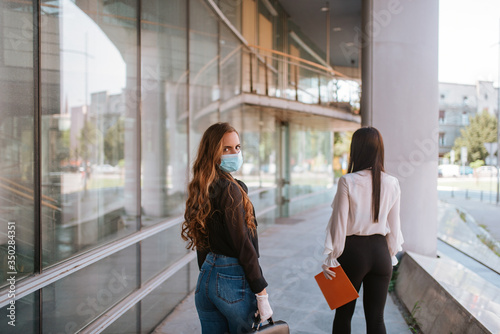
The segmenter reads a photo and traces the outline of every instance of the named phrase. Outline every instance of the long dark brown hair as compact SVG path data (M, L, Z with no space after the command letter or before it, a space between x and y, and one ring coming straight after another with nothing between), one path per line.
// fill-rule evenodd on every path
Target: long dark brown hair
M208 248L208 232L207 221L212 209L210 199L210 193L211 187L215 186L221 179L225 179L235 184L241 192L245 214L245 219L247 226L251 231L255 231L256 226L253 214L253 207L247 195L238 183L233 179L231 175L222 171L219 166L223 152L222 141L223 136L227 133L234 132L239 135L237 131L228 123L217 123L210 126L203 135L199 146L197 156L193 166L193 178L188 187L188 197L186 203L186 210L184 216L185 221L182 225L181 237L188 242L187 248L200 250Z
M384 146L382 137L379 131L373 127L363 127L354 132L350 148L350 152L348 172L352 173L366 169L371 169L372 181L372 214L374 222L378 222L380 205L381 179L381 172L384 172Z

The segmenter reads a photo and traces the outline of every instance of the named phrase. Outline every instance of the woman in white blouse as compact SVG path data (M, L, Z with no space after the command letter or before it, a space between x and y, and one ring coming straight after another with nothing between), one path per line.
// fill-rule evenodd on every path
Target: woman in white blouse
M347 275L358 292L363 283L363 303L367 329L367 333L386 333L384 321L384 309L393 265L397 265L396 253L402 249L403 237L401 233L399 212L400 208L400 188L397 178L384 173L384 147L382 137L379 131L371 126L357 129L352 138L348 173L339 179L337 191L332 205L333 211L327 227L324 254L327 256L322 266L325 276L329 279L335 279L335 274L330 268L341 265ZM356 300L336 309L332 333L351 333L351 319L354 312Z

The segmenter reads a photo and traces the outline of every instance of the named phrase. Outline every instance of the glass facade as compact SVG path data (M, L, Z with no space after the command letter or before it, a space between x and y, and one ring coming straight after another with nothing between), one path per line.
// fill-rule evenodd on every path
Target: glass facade
M34 153L34 115L33 111L35 107L34 84L34 60L33 53L34 43L33 20L33 6L29 4L20 5L15 3L2 1L1 7L0 35L2 39L0 46L0 119L0 147L2 147L2 158L0 162L0 206L2 214L0 216L0 266L0 287L7 284L7 272L17 272L18 279L34 273L35 249L34 245L35 235L34 213L35 209L34 193L35 185L34 172L35 168ZM15 234L15 247L16 263L8 262L9 240L9 225L14 227ZM50 198L42 199L42 206L48 208L56 208ZM16 268L5 270L10 265Z
M44 267L52 265L86 250L136 231L137 195L136 137L138 120L137 55L137 1L130 1L113 4L100 0L74 2L62 0L42 5L41 18L41 71L40 94L42 116L41 121L41 175L42 193L56 208L43 206L41 218L42 232L42 259Z
M186 2L181 0L169 1L156 0L142 2L141 47L142 137L141 156L142 160L141 177L142 226L149 226L166 218L180 216L183 212L183 204L185 199L188 159L187 137L188 133L187 100L188 65L187 60L187 9Z
M263 96L276 99L298 100L296 86L289 86L295 77L318 84L317 77L273 54L272 50L288 53L287 38L277 32L286 31L287 17L274 0L279 16L273 16L259 0L215 1L229 24L222 20L206 0L42 1L20 1L0 0L0 143L3 149L0 164L0 297L0 333L73 333L98 324L110 314L116 314L116 321L105 326L104 333L150 333L194 287L198 272L194 253L186 249L180 234L190 170L202 134L210 124L220 121L230 122L240 133L244 163L235 176L247 184L261 230L274 223L275 219L331 201L333 194L333 131L326 126L334 121L332 117L304 115L297 111L245 101L246 97ZM11 301L8 277L15 275L17 326L12 328L6 321ZM148 284L156 284L152 292L136 300L134 296L148 290ZM235 31L239 32L259 50L248 47ZM302 102L317 105L317 100L301 98ZM242 16L242 12L251 9L254 14Z

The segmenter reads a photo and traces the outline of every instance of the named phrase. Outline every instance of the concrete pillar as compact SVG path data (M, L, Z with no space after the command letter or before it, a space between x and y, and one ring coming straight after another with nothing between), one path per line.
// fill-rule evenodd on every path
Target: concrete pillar
M428 256L435 256L437 245L437 177L438 141L438 0L363 0L363 10L362 29L359 33L362 37L362 80L363 86L362 111L363 125L370 125L379 129L383 135L385 146L385 170L398 178L401 186L401 213L402 229L405 240L404 249Z

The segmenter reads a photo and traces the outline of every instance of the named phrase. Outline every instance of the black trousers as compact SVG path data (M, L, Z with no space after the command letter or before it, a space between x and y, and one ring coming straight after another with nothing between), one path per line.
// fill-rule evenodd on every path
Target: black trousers
M363 304L368 334L386 334L384 319L384 309L388 292L388 288L392 273L392 266L391 259L385 237L379 234L367 236L347 236L344 251L338 260L347 275L355 288L359 292L362 283L363 285ZM333 325L332 333L341 334L347 334L351 333L351 321L355 308L356 300L336 309Z

